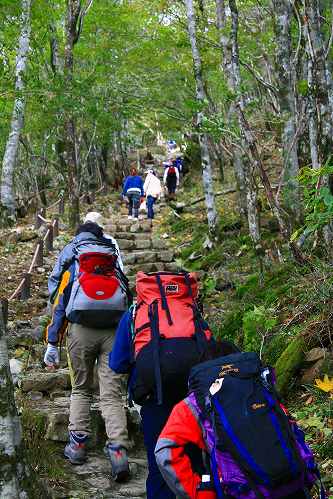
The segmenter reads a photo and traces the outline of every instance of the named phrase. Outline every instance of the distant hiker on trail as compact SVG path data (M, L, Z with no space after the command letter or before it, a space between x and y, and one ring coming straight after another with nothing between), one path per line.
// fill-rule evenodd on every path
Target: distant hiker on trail
M171 491L161 475L156 462L154 452L158 437L171 413L173 406L186 396L188 377L191 367L201 361L207 349L214 341L207 324L201 316L197 304L198 286L195 274L179 273L156 273L146 274L139 272L136 279L137 305L123 315L117 331L113 349L110 355L110 366L115 372L130 373L129 386L129 398L141 406L142 426L148 461L148 476L146 484L147 499L175 499L175 494Z
M146 196L147 210L147 215L148 219L154 219L154 212L153 208L154 204L161 194L162 189L160 180L156 175L153 169L149 169L144 183L144 192Z
M132 168L131 173L125 180L122 195L127 197L129 202L128 214L128 218L130 219L134 218L138 219L139 215L140 199L144 197L143 180L138 174L136 168Z
M93 393L93 377L94 367L97 360L100 397L100 405L106 428L108 439L105 449L111 463L113 479L121 482L129 477L129 469L127 456L128 438L126 416L122 399L122 388L124 377L110 370L108 366L108 355L113 346L114 334L120 318L128 306L130 299L127 279L122 271L123 267L118 245L114 238L103 233L103 218L98 212L89 212L79 227L74 238L61 252L48 282L50 297L53 307L52 319L47 329L48 346L43 360L47 366L55 366L59 364L59 356L58 347L67 329L67 349L72 381L72 389L69 420L69 442L65 448L64 455L73 464L83 464L87 457L87 444L90 433L90 409Z
M177 156L175 160L173 160L173 164L178 170L180 175L182 173L183 165L183 160L181 156Z
M163 476L174 494L180 499L244 499L267 498L304 499L312 497L309 492L320 477L312 452L304 440L303 433L281 404L274 388L275 377L271 369L262 366L257 353L232 353L217 347L210 359L192 368L189 380L189 395L175 406L158 439L155 451L156 460ZM192 459L195 452L201 457L201 463ZM325 499L325 491L321 486L320 499ZM192 457L188 451L190 447L192 451Z
M178 168L176 168L172 163L171 165L166 167L164 173L163 181L165 186L167 187L169 200L170 199L175 199L176 188L178 187L179 183L179 173Z

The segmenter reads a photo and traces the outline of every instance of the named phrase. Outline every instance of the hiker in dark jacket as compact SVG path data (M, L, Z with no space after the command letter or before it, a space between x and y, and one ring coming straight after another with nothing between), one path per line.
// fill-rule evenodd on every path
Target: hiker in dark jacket
M140 411L142 422L142 429L144 437L144 444L146 449L148 462L148 475L146 485L147 499L176 499L175 494L171 491L161 475L156 462L154 451L158 437L168 418L176 401L164 402L159 406L153 394L142 406ZM130 399L131 397L131 388L136 377L133 355L132 333L133 311L131 310L123 315L118 327L115 340L112 351L109 358L109 365L112 370L117 373L129 374L129 379L128 386Z
M48 282L51 300L53 304L52 318L47 330L47 338L48 344L44 359L45 364L51 367L59 364L58 345L67 329L67 348L72 378L72 389L69 420L69 442L66 446L64 453L66 458L73 464L83 464L87 457L87 444L90 434L90 406L92 402L94 368L97 360L100 394L100 402L108 439L105 450L109 457L111 464L113 478L118 481L123 481L129 477L129 469L126 449L129 445L128 438L126 416L122 399L122 389L124 377L109 369L108 364L108 355L113 346L115 326L107 328L87 327L75 322L70 322L67 318L67 309L71 296L72 287L78 278L78 263L75 257L75 249L86 241L92 244L102 241L104 245L112 244L117 254L117 264L122 270L122 263L117 243L113 238L103 233L102 224L102 216L96 212L89 212L85 218L83 224L79 226L75 237L61 252Z
M168 194L168 198L171 199L175 199L175 196L176 190L179 184L179 172L178 168L171 163L171 165L166 167L164 172L163 181L165 185L167 188Z
M128 213L128 218L130 219L134 218L138 219L139 215L140 199L144 197L144 186L142 178L138 174L136 168L132 168L131 175L126 178L124 184L122 195L127 197L129 202Z
M154 452L159 435L167 421L175 404L182 398L177 386L172 389L174 395L172 399L169 394L166 401L164 396L162 404L157 403L156 394L152 393L150 397L146 399L141 408L142 427L144 438L144 443L146 448L148 461L148 475L146 485L147 495L147 499L176 499L175 493L171 490L161 474L157 464ZM128 387L130 399L132 392L132 386L134 386L136 379L136 370L133 355L133 340L132 336L133 314L133 308L123 315L118 327L112 352L110 353L109 364L114 371L120 373L129 373L129 380ZM193 453L190 448L189 453L192 462L197 463L201 466L201 454L195 449ZM202 359L207 360L211 358L210 350L208 348L206 356ZM186 390L183 391L183 396L185 396Z

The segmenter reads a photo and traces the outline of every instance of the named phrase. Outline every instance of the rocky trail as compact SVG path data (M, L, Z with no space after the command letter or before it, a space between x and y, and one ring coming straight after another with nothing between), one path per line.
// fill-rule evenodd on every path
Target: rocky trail
M78 499L91 498L119 498L127 497L132 499L145 497L146 459L140 429L140 417L136 409L127 407L128 423L131 445L129 454L132 477L128 483L119 485L110 480L110 464L103 451L105 436L104 424L100 413L97 389L91 411L92 417L92 429L91 448L87 463L81 466L72 466L62 458L63 449L68 435L67 429L70 398L70 378L64 348L62 349L60 370L49 371L42 367L41 363L44 347L41 335L46 323L46 315L39 315L27 320L13 321L9 324L8 335L12 371L17 385L17 402L22 414L23 425L27 426L33 438L41 438L46 440L46 445L41 446L41 453L50 446L50 455L46 459L54 459L55 467L54 478L45 480L46 494L53 499L68 498ZM173 250L168 247L166 240L158 235L159 213L166 206L162 201L156 208L157 218L152 222L141 215L139 221L127 220L127 207L114 200L107 217L108 221L104 231L111 234L118 240L126 271L133 292L135 285L135 275L139 270L150 272L163 270L172 271L177 270ZM57 250L50 254L46 262L44 271L45 281L39 289L39 296L47 296L47 274L51 269L61 246L56 244ZM89 211L97 210L100 206L90 206ZM33 306L34 296L28 300ZM126 397L124 388L124 403L126 406Z

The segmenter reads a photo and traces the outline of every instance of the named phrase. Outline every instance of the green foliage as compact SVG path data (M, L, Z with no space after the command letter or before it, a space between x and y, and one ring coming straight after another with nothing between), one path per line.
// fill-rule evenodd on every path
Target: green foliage
M304 80L299 80L297 83L297 87L298 91L301 96L305 97L307 96L309 92L309 88L308 81L303 79Z
M309 168L304 168L299 178L300 181L303 187L305 206L305 222L304 226L293 234L292 239L293 240L297 239L301 232L305 231L310 234L323 228L332 221L333 213L333 197L327 184L327 180L328 176L333 174L333 166L328 164L323 167L316 170Z
M277 322L274 309L268 309L263 306L254 306L252 310L247 311L243 316L243 324L244 340L243 345L245 350L250 351L259 351L266 335L273 329Z
M50 480L55 482L64 477L64 473L61 460L58 454L58 450L55 444L45 440L46 426L46 419L45 414L41 413L39 414L35 411L31 411L27 405L26 406L23 400L23 406L21 412L21 419L23 431L23 439L28 461L35 473L40 477L46 477Z

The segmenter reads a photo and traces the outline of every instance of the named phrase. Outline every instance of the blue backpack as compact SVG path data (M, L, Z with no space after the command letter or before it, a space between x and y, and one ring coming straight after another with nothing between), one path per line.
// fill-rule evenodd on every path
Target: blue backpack
M240 499L277 499L304 492L304 498L310 497L309 492L320 476L313 454L304 439L304 434L294 421L291 421L279 400L274 385L274 377L272 369L263 367L257 354L251 352L233 354L200 364L192 368L189 381L190 394L188 398L197 415L203 429L210 460L211 470L218 499L233 497ZM325 492L321 484L320 498L325 499Z

